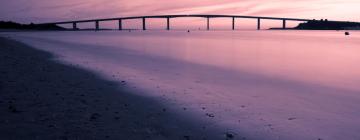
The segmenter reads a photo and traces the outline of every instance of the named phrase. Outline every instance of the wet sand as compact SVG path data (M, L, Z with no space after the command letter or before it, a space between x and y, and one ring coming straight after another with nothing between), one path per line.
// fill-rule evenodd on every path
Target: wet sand
M232 134L221 133L225 130L210 130L205 127L203 122L199 120L186 118L177 115L166 109L166 106L152 99L135 95L131 91L127 89L126 80L119 83L105 80L90 72L73 66L61 64L53 60L54 56L46 52L38 50L24 44L5 38L0 38L0 132L0 139L8 140L57 139L63 140L82 139L90 140L93 139L122 139L133 140L152 139L156 140L167 139L233 139Z

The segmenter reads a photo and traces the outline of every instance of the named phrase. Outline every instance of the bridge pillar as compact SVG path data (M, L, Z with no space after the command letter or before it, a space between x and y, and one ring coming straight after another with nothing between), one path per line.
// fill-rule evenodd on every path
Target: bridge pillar
M258 18L257 25L257 30L260 30L261 28L261 20L262 19Z
M77 30L77 23L75 22L71 23L73 24L73 30Z
M99 30L99 21L95 21L95 29L98 30Z
M282 28L285 29L286 29L286 21L287 20L283 19L283 23Z
M143 26L143 30L146 30L146 18L142 18Z
M207 18L207 30L210 30L210 24L209 21L210 23L210 18L208 16Z
M167 17L167 30L170 30L170 19L171 18Z
M232 30L235 30L235 17L232 17Z
M119 19L118 22L118 30L122 30L122 19Z

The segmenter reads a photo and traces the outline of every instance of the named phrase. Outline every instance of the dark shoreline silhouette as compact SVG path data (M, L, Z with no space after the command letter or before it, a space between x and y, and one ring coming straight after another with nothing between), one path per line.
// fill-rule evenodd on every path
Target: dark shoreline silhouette
M307 30L345 30L360 29L360 23L350 22L343 22L329 21L325 19L326 20L315 21L317 20L311 21L309 21L305 23L301 23L294 29Z
M301 23L297 26L293 28L284 28L286 29L280 28L271 28L269 29L278 30L360 30L360 23L354 22L343 22L333 21L329 21L325 19L326 20L316 20L310 21L303 23Z
M54 24L47 24L39 25L31 23L29 24L22 24L10 21L0 21L0 29L8 29L25 30L68 30L65 28L61 27Z

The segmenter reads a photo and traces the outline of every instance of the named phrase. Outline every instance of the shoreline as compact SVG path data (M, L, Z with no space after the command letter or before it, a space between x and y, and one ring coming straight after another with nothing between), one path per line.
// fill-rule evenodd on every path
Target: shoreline
M201 121L185 119L166 110L166 106L151 99L144 97L137 96L126 89L126 86L122 86L117 83L105 80L88 71L58 63L52 60L53 56L49 53L35 49L24 44L6 38L0 37L1 46L0 47L0 80L0 106L0 138L13 140L28 139L60 139L64 140L71 139L127 139L131 140L150 139L211 139L225 139L224 135L222 131L216 130L204 129Z

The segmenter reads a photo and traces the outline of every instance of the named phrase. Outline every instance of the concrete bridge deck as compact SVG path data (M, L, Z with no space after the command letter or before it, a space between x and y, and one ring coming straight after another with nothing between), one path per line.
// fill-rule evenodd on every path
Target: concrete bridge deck
M142 29L146 31L146 19L153 18L163 18L167 19L167 24L166 29L170 31L170 19L175 18L184 18L189 17L202 18L206 18L207 20L207 30L211 29L210 28L210 19L213 18L232 18L232 29L235 30L235 19L239 18L256 19L257 19L257 29L260 30L261 28L261 21L262 19L271 20L281 20L282 22L282 28L285 29L286 27L286 21L303 21L303 22L315 20L316 19L312 19L292 18L274 17L254 16L233 15L209 15L194 14L190 15L164 15L146 16L142 16L124 17L110 18L94 19L84 20L64 21L60 22L40 23L41 24L54 24L58 25L59 24L73 24L73 29L76 30L77 28L77 23L94 22L95 24L95 29L98 30L100 29L99 24L99 22L104 21L118 21L119 29L120 30L122 30L122 22L123 20L136 19L142 19ZM342 21L333 21L336 22L344 22Z

